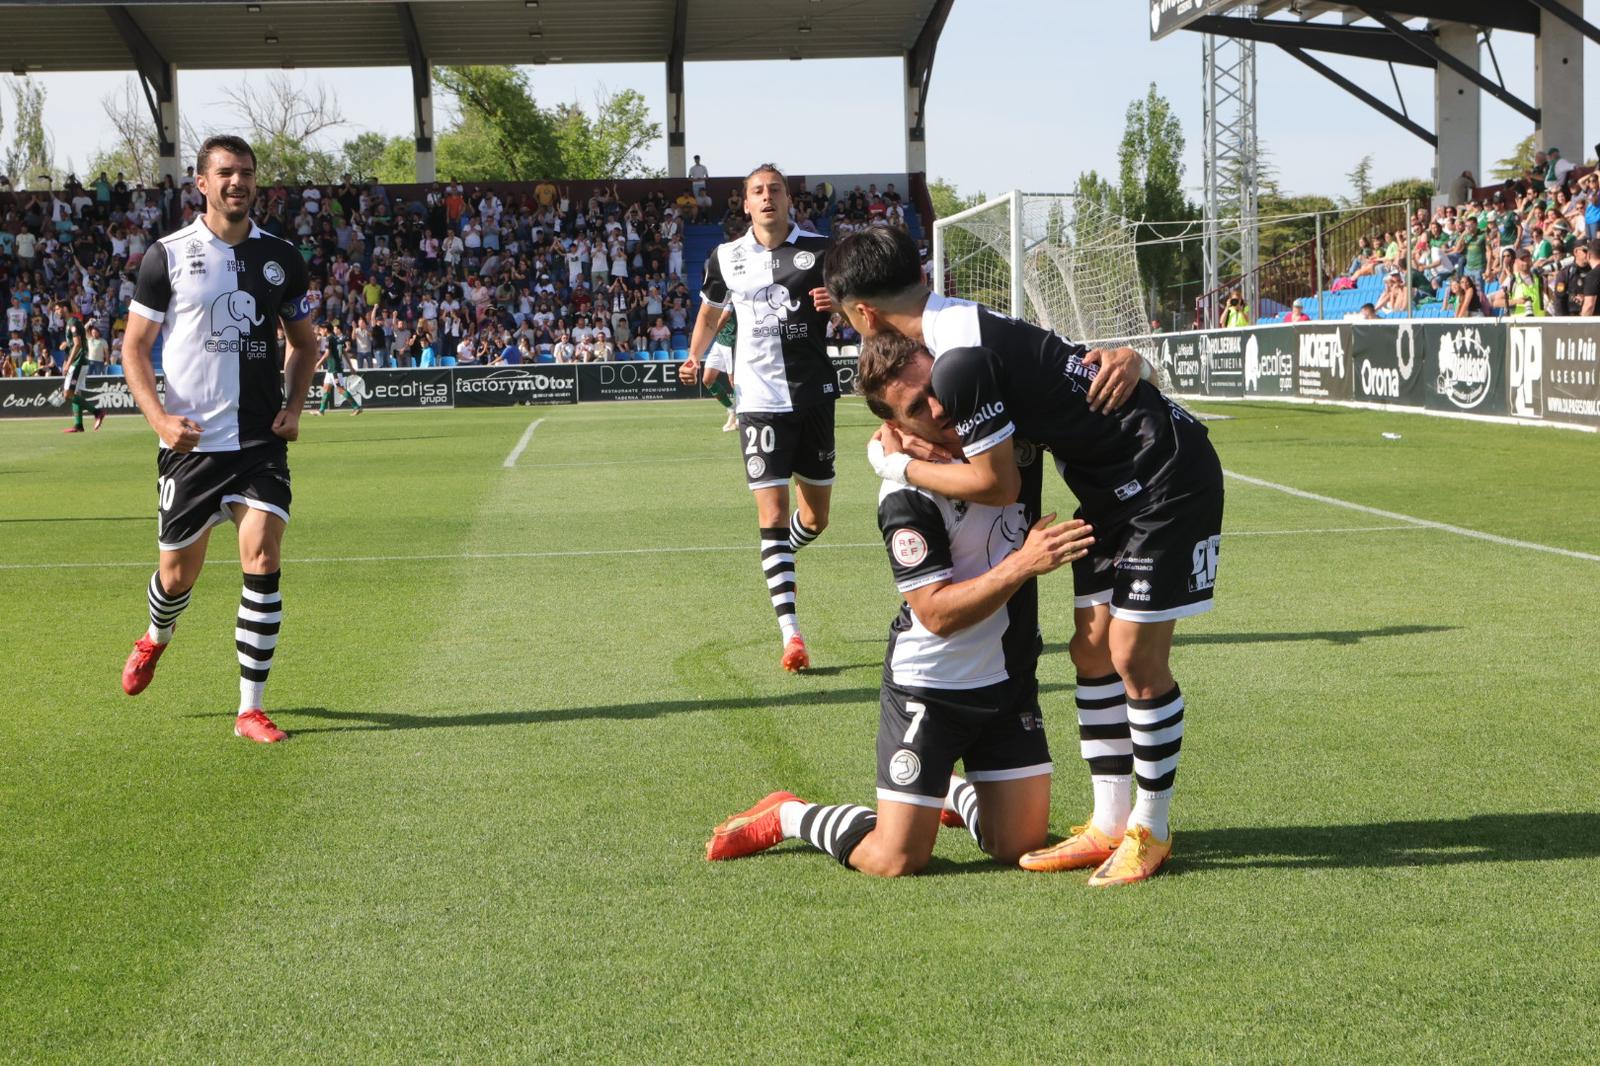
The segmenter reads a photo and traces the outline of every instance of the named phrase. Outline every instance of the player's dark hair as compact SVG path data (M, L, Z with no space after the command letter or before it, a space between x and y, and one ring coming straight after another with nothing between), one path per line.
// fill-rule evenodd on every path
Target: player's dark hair
M238 155L249 155L253 166L256 164L256 156L248 142L241 137L233 135L213 135L206 138L199 150L196 162L196 172L200 174L207 173L211 154L216 151L223 151Z
M756 176L763 173L771 173L777 175L787 188L787 176L773 163L764 163L759 165L746 175L743 181L743 189L747 194L749 181Z
M910 235L895 227L874 226L850 234L836 241L827 252L824 264L824 282L836 304L843 305L848 299L872 299L898 295L908 290L922 288L923 278L919 250Z
M886 421L891 420L896 412L881 398L889 384L898 378L919 355L929 351L922 343L902 335L893 333L879 333L865 338L859 354L855 384L857 393L864 398L869 409L876 416Z

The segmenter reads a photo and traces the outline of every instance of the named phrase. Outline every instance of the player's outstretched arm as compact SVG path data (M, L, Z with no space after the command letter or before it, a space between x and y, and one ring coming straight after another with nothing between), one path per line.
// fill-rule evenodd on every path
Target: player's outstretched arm
M939 582L905 592L904 597L919 620L932 632L941 637L948 637L987 618L998 610L1030 579L1049 573L1075 559L1083 557L1094 542L1092 527L1077 519L1053 525L1055 513L1043 517L1031 528L1023 545L992 569L977 577L959 583Z
M129 314L124 337L123 358L124 376L130 392L141 412L161 440L175 452L191 452L199 443L203 427L187 418L172 415L166 412L158 396L152 358L154 342L162 324L135 312Z

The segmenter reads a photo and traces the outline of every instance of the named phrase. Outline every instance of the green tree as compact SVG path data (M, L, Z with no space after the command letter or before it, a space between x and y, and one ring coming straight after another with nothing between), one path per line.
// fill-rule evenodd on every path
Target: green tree
M387 139L384 148L375 165L374 175L378 181L385 183L409 183L415 180L416 166L415 142L411 135L397 135Z
M13 106L11 146L5 151L0 171L11 177L15 188L42 188L46 180L53 182L62 176L55 167L53 141L45 127L43 115L46 96L45 87L35 79L18 78L9 85Z
M1436 188L1432 181L1418 178L1396 180L1372 190L1365 202L1370 206L1403 202L1410 204L1413 210L1419 205L1430 204Z
M962 196L956 185L942 178L937 178L929 183L928 190L935 215L939 218L944 218L982 203L988 197L981 191L969 196Z
M377 174L379 165L389 144L389 138L375 131L366 131L343 143L342 150L342 164L345 171L357 180L369 180Z
M459 111L458 122L435 140L440 174L463 180L524 180L563 176L556 125L549 113L537 106L527 75L519 69L495 66L454 66L435 69L434 78L453 98Z
M103 171L113 178L121 171L130 183L139 181L152 186L159 181L159 139L154 122L132 78L127 78L120 92L111 93L102 98L102 108L113 129L113 142L91 156L87 172L81 178L90 182Z
M592 117L575 103L562 105L555 109L553 117L561 160L559 173L555 177L579 180L606 180L663 176L663 170L645 166L641 155L662 136L660 124L650 119L648 103L642 94L630 89L610 94L602 88L596 95L595 112Z
M1347 206L1355 206L1368 203L1373 191L1372 176L1373 156L1369 154L1362 158L1346 176L1355 195L1345 201Z
M1535 133L1530 133L1527 137L1517 143L1509 157L1498 160L1491 171L1491 175L1495 180L1502 181L1522 178L1532 169L1537 148Z
M346 124L334 94L320 83L298 82L281 73L256 84L242 82L224 92L225 100L241 122L241 132L251 144L257 159L257 181L263 185L309 181L324 184L336 181L343 170L340 155L319 146L319 139L328 131Z
M1186 269L1184 248L1172 243L1155 243L1164 233L1152 223L1191 221L1198 213L1183 192L1184 167L1181 161L1186 142L1181 123L1153 82L1144 97L1129 104L1126 114L1125 131L1119 150L1118 205L1123 216L1136 223L1137 255L1141 277L1146 291L1155 295L1157 303L1164 306Z

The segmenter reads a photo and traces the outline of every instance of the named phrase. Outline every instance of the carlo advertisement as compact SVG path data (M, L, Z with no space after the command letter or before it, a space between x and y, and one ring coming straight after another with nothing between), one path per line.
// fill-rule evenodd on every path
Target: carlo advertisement
M70 407L62 391L64 379L60 377L0 379L0 417L17 417L61 414L70 415ZM92 375L88 379L83 395L95 406L108 414L139 412L124 377ZM157 377L157 397L165 398L164 381Z
M1416 328L1425 350L1423 393L1426 408L1437 411L1486 415L1505 415L1509 412L1506 366L1507 329L1496 321L1452 320L1448 324L1428 323Z
M530 365L454 368L454 402L457 407L511 406L524 405L536 406L577 403L577 368L573 365Z
M1510 415L1600 426L1600 328L1558 321L1537 325L1510 324L1507 329L1506 389Z
M1243 394L1250 397L1290 397L1295 395L1296 329L1290 325L1252 330L1245 335L1243 357Z
M1351 326L1351 352L1353 399L1363 402L1418 407L1424 406L1424 365L1421 327L1414 322L1402 322L1395 325L1355 324Z

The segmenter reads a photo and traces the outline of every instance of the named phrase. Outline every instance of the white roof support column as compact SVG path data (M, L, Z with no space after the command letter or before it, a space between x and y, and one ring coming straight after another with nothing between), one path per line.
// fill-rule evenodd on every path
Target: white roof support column
M1435 69L1436 138L1434 176L1435 189L1440 193L1448 193L1455 181L1465 172L1472 172L1477 184L1482 184L1481 104L1482 96L1478 86L1453 67L1440 63ZM1477 27L1457 23L1439 23L1434 26L1439 47L1475 71L1480 67L1480 46Z
M955 0L937 0L912 46L905 51L904 58L906 169L909 174L922 173L927 171L925 127L926 104L937 43Z
M1536 132L1535 146L1540 149L1559 148L1563 157L1576 162L1584 160L1588 148L1584 143L1584 26L1592 36L1593 27L1583 21L1582 0L1534 0L1542 8L1540 29L1535 41L1535 101L1540 110L1541 121ZM1552 9L1559 9L1568 14L1565 18Z
M431 86L431 66L422 43L409 2L396 4L396 11L406 42L411 73L414 106L415 180L419 183L431 183L437 180L437 171L434 141L434 115Z

